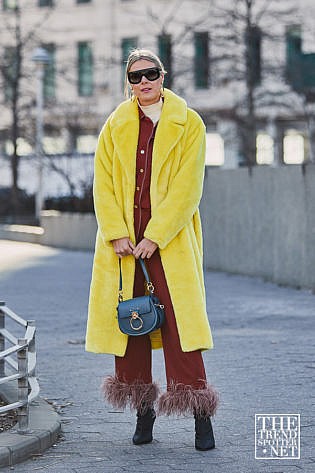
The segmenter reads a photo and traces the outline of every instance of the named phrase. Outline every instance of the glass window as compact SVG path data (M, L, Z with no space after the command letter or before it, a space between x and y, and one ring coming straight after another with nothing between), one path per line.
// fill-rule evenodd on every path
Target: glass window
M286 36L286 78L288 82L296 91L308 94L312 97L311 101L313 101L315 82L315 54L312 52L304 53L302 47L302 33L300 25L291 25L287 27Z
M53 7L54 5L54 1L52 0L38 0L38 6L41 7Z
M3 10L7 10L14 9L17 7L17 1L15 0L3 0Z
M164 85L169 88L173 87L172 86L172 46L171 35L167 34L163 34L158 36L158 44L159 56L162 62L167 73L164 79Z
M209 84L209 36L208 32L194 32L194 46L195 50L194 61L194 79L195 87L199 89L203 89L208 88Z
M256 156L257 164L267 164L269 165L273 163L274 159L274 141L272 137L266 133L258 133L256 140Z
M289 130L284 138L283 142L284 162L286 164L302 164L305 158L304 143L304 137L295 130Z
M78 153L80 153L85 154L83 153L91 154L95 152L98 137L94 135L78 135L76 139L76 149Z
M45 99L50 99L55 98L56 94L55 85L55 76L56 72L55 67L55 44L46 44L42 47L50 54L50 60L49 64L45 67L44 71L43 92Z
M124 81L125 69L127 61L129 54L133 49L137 48L138 39L135 37L130 37L128 38L122 38L121 43L121 49L122 67L122 71L123 83Z
M14 89L16 82L17 69L16 50L14 47L6 47L4 51L4 62L2 71L4 82L4 97L6 102L12 100L14 93Z
M261 81L261 31L259 27L255 26L252 26L247 29L245 39L246 37L246 43L247 53L246 57L247 63L247 70L249 74L250 80L252 85L255 86L259 85Z
M136 37L131 37L127 38L122 38L121 43L122 59L122 63L124 67L126 63L130 52L134 49L138 47L137 46L138 41Z
M285 71L286 77L287 82L292 86L294 90L301 91L303 88L303 76L301 67L302 47L302 34L300 25L289 25L286 30L286 67Z
M66 152L66 141L64 137L60 136L44 136L43 139L43 149L46 155L47 154L53 155L56 154L61 154Z
M208 132L206 135L206 165L211 165L220 166L224 164L224 141L219 133L212 132Z
M90 42L79 42L78 45L78 94L81 96L89 96L93 95L93 61L92 48Z
M18 138L17 141L17 151L19 156L24 156L32 154L34 150L32 146L23 138ZM14 149L13 144L11 140L6 140L4 143L4 151L6 155L10 156L14 153Z

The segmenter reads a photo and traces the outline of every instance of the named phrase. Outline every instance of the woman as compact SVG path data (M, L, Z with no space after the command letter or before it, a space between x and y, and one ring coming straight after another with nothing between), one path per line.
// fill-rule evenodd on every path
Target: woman
M98 228L90 296L86 350L99 353L115 354L115 375L105 378L103 387L106 400L119 409L128 405L137 410L137 425L133 440L134 445L152 442L152 431L156 415L154 407L156 402L160 414L180 414L189 413L195 417L195 448L201 450L209 450L215 446L210 416L214 414L218 404L218 393L207 382L201 351L213 347L211 332L206 313L202 261L202 236L198 207L202 192L205 146L205 127L197 113L187 107L185 101L170 91L163 89L164 69L160 59L150 51L137 49L130 53L126 68L126 90L133 95L117 107L107 120L101 132L95 157L94 199ZM166 321L160 330L144 336L130 337L120 332L116 315L119 281L119 257L121 261L125 299L144 295L144 278L137 258L144 258L157 295L165 308ZM167 391L160 395L157 384L153 382L151 372L151 348L163 347L166 369Z

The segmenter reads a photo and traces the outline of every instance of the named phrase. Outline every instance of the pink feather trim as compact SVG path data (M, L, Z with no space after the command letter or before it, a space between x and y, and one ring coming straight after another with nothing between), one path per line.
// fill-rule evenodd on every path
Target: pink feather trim
M104 379L102 386L102 389L105 399L113 406L120 409L125 408L129 404L131 409L136 409L141 414L145 413L148 408L152 407L155 400L157 399L159 391L158 387L156 383L151 383L147 384L142 381L136 381L130 384L119 380L116 376L109 376Z
M193 414L199 417L206 417L214 415L219 405L219 395L215 388L211 385L207 384L205 388L201 389L194 389L192 386L181 384L172 383L168 388L167 392L161 395L158 402L158 414L171 415Z

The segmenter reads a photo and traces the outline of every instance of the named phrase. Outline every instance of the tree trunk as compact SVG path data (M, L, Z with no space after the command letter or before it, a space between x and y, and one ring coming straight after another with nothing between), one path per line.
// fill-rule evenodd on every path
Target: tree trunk
M20 9L18 6L15 10L16 19L15 34L16 44L15 48L14 67L14 71L15 73L11 80L12 102L12 114L11 137L13 148L13 153L11 157L11 175L12 179L11 184L11 211L14 218L19 214L20 207L18 191L19 160L18 149L18 141L20 129L19 102L20 85L22 66L22 46L20 20Z
M245 127L243 136L244 148L244 154L246 163L250 168L256 164L256 116L255 112L254 91L255 83L253 67L254 67L251 49L252 34L251 34L253 26L252 19L252 0L246 0L247 13L246 18L247 20L245 36L245 48L246 80L246 106Z

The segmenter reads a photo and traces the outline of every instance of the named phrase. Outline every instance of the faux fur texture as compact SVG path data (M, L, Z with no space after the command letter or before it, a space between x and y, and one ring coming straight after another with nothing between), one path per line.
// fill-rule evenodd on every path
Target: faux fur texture
M121 381L115 376L108 376L103 380L102 388L105 398L111 405L119 409L124 408L129 404L131 409L136 409L139 414L144 415L148 408L152 407L158 396L159 390L156 383L147 384L141 381L137 381L130 384Z
M194 389L190 386L172 383L169 387L167 391L161 395L158 401L158 414L173 415L193 414L197 417L206 417L214 415L219 405L219 394L213 386L208 384L204 389Z
M201 222L198 208L202 192L205 152L205 127L200 117L179 97L165 88L162 113L155 135L152 162L152 170L150 188L151 218L143 235L158 244L163 267L175 314L182 350L186 352L212 348L213 343L207 315L203 271ZM108 119L100 134L95 157L94 188L94 204L98 227L90 295L86 342L86 350L98 353L110 353L119 356L125 356L128 337L119 330L117 319L117 305L119 278L119 264L111 240L128 236L135 244L134 211L135 177L139 127L139 115L137 103L129 100L121 104ZM130 255L121 259L124 284L124 299L133 298L135 259ZM162 348L161 332L153 332L151 342L153 348Z

